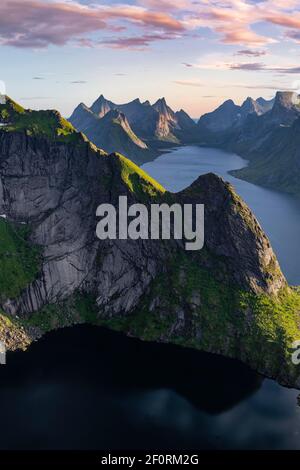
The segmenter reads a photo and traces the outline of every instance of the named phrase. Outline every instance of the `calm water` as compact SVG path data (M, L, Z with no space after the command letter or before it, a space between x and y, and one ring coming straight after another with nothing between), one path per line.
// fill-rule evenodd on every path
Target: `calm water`
M270 239L273 247L279 259L282 268L289 282L296 285L300 285L300 201L288 195L260 187L236 178L228 174L230 170L243 168L248 163L237 155L214 149L190 146L180 148L161 156L153 162L145 164L142 168L155 178L170 191L179 191L190 185L199 175L210 172L214 172L233 184L239 194L254 212Z
M167 345L144 343L100 328L80 326L48 334L25 353L20 352L8 354L8 365L0 367L0 414L1 418L0 449L108 449L160 449L219 449L223 448L250 449L300 449L300 409L297 404L298 391L285 389L271 380L265 380L242 364L221 357ZM253 209L270 237L290 282L300 283L299 241L300 213L296 201L278 193L262 189L230 177L226 174L227 170L244 166L245 162L235 155L229 155L217 150L185 147L164 155L143 167L169 189L176 191L190 184L199 174L214 171L234 183L238 191Z

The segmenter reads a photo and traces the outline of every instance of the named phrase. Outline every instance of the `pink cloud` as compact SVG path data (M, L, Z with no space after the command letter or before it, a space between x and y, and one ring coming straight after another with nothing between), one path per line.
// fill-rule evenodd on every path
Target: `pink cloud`
M138 0L138 4L139 4L148 8L155 9L162 11L171 11L178 10L191 7L191 3L187 0Z
M115 49L141 50L144 50L151 43L155 41L162 41L167 40L174 39L174 35L160 34L144 34L146 35L131 37L111 38L105 39L100 41L99 44Z
M222 34L223 36L222 42L226 44L238 44L238 45L242 44L250 46L259 47L274 42L274 39L264 37L259 35L252 31L246 28L228 29L227 25L223 27L217 27L216 30L217 32Z
M267 52L264 50L242 49L244 50L241 50L237 51L235 55L253 57L259 57L267 55Z
M291 16L286 14L274 13L276 14L268 14L264 17L265 21L267 21L273 24L279 25L287 28L300 29L300 14L295 13Z
M98 3L83 5L73 0L0 0L0 44L18 47L41 48L51 45L64 45L71 42L79 46L93 47L101 42L109 47L113 47L110 39L91 39L92 34L112 31L121 33L132 25L141 29L141 37L113 38L116 48L118 43L120 48L130 47L130 41L142 49L155 40L175 39L179 36L189 34L202 27L208 28L220 36L220 41L226 44L236 44L251 48L258 48L275 42L275 37L268 37L253 30L252 26L259 22L269 23L285 29L284 33L286 38L298 41L298 32L300 28L299 0L265 0L255 3L245 0L222 0L218 1L202 0L136 0L136 6L123 3L111 5Z
M103 14L106 19L125 19L149 27L161 28L164 30L178 32L183 32L185 28L183 24L178 20L174 18L166 13L162 12L154 12L146 10L142 8L134 7L125 5L123 6L111 7L105 11L106 10L102 9Z
M0 7L0 44L18 47L43 48L49 45L63 45L72 40L78 40L86 34L106 30L119 31L123 30L125 26L112 24L116 21L124 20L146 29L154 29L164 32L183 32L185 28L181 22L165 12L158 12L148 11L144 8L127 5L121 5L113 7L107 6L85 6L72 2L47 2L40 0L1 0Z

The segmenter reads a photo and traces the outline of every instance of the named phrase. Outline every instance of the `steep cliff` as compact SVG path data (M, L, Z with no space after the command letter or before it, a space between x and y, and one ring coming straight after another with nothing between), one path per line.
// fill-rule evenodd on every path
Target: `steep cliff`
M290 385L299 385L297 368L292 365L290 350L293 339L300 339L299 322L300 296L297 290L288 287L269 242L252 213L229 184L212 174L199 177L188 189L176 194L169 193L129 160L118 154L107 155L89 143L82 134L74 133L72 127L65 135L53 127L48 134L31 123L31 130L11 122L0 130L0 281L0 338L10 349L23 348L46 331L80 322L90 322L110 327L147 340L171 342L240 359L261 372ZM96 209L100 203L113 203L117 208L119 195L127 195L129 204L136 202L201 203L205 203L205 248L198 252L186 252L181 241L141 240L99 240L96 236Z

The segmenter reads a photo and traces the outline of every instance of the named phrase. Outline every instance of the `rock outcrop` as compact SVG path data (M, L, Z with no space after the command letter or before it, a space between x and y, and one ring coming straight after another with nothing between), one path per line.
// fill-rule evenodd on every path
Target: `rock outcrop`
M298 373L290 359L290 348L293 340L300 337L298 325L300 294L288 287L269 242L252 213L230 185L214 174L202 175L188 189L172 195L130 161L118 154L107 155L92 145L80 134L63 135L56 126L46 136L38 126L38 117L23 109L22 116L15 118L15 124L0 129L0 214L5 215L0 226L6 234L7 249L0 253L0 268L4 277L8 260L17 255L24 263L24 273L19 277L19 263L11 274L20 282L14 296L8 287L0 286L0 338L12 349L19 346L23 337L26 344L50 329L82 321L92 321L147 340L171 342L241 359L254 368L287 384L298 385ZM154 202L205 204L205 248L197 252L186 252L181 240L99 240L96 236L96 209L102 203L110 203L117 207L120 195L127 195L129 204L142 201L146 206ZM21 125L31 117L31 132ZM38 246L39 262L35 263L36 255L28 256ZM34 260L34 269L26 269L27 260Z

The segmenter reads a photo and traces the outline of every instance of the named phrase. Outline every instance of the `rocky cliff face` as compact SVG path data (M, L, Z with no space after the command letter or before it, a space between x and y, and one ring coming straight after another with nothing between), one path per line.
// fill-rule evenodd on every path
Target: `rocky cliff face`
M94 147L80 134L69 142L69 135L62 139L54 134L49 136L20 129L4 128L0 133L0 237L6 248L0 252L0 270L3 280L10 275L10 285L18 280L18 290L0 284L0 337L10 349L24 347L32 340L50 329L86 321L108 326L146 340L165 341L215 352L240 359L263 373L275 377L285 384L296 384L298 376L291 363L289 349L293 339L299 337L298 320L300 304L300 295L288 287L268 240L252 213L229 185L213 174L201 176L187 189L177 194L168 193L157 183L130 161L118 154L108 155ZM205 248L198 252L186 252L181 241L142 240L99 240L96 236L96 209L100 203L111 203L117 207L119 195L127 195L129 204L134 202L205 203ZM36 263L36 254L29 256L32 250L38 250L39 258Z

